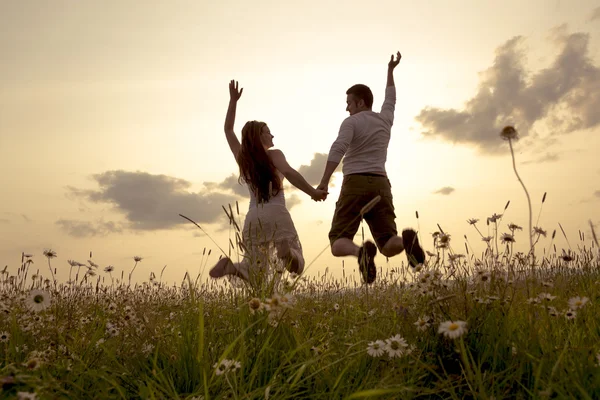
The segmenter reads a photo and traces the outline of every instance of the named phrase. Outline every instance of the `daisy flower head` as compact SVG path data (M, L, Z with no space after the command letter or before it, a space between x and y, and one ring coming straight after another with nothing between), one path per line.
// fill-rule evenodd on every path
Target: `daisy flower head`
M133 257L135 262L139 262L143 260L143 258L139 256L135 256Z
M513 243L515 242L514 235L506 233L504 233L503 235L502 233L501 239L502 243Z
M572 310L576 310L581 308L590 300L586 297L581 297L577 296L572 298L568 300L569 308Z
M557 297L547 293L540 293L538 296L540 300L551 301L555 299Z
M565 317L570 320L576 319L575 318L578 312L568 309L565 313Z
M449 246L450 240L450 234L445 233L441 233L437 238L437 247L440 248L446 248Z
M403 355L406 351L408 347L408 342L398 334L390 338L385 340L385 350L388 354L390 358L399 357Z
M373 342L368 343L367 352L370 356L375 357L379 357L384 354L386 346L386 343L382 340L377 340Z
M236 370L241 368L241 363L238 361L226 359L224 359L219 362L214 364L213 367L217 376L225 374L236 371Z
M5 332L0 332L0 343L6 343L8 342L10 338L10 334L8 332L4 331Z
M260 311L264 309L264 306L260 299L256 298L252 298L249 302L248 304L251 315L258 311Z
M473 218L471 219L469 219L467 220L468 224L473 225L475 225L479 220L480 219Z
M51 249L47 249L43 251L43 255L49 259L54 258L57 256L57 252Z
M467 332L467 323L464 321L446 321L441 323L439 327L438 332L447 338L454 339L458 338Z
M339 304L337 303L336 302L333 306L333 309L336 311L338 311L340 308Z
M539 227L533 227L533 233L538 235L546 237L547 236L547 232L541 228Z
M494 213L492 216L487 218L488 224L489 222L496 223L501 217L502 219L503 214L498 214Z
M518 230L522 230L522 227L513 223L512 223L508 224L508 226L509 230L513 231Z
M51 294L48 292L36 289L30 291L26 301L27 306L33 311L36 312L42 311L46 309L50 306L51 302Z
M430 318L427 316L421 316L423 317L419 317L417 321L413 324L417 327L417 330L421 331L425 331L427 328L431 326L430 322L429 324Z

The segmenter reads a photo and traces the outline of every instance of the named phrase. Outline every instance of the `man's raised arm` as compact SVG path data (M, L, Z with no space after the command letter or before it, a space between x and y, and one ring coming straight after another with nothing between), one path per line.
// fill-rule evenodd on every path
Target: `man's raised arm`
M397 57L395 61L393 55L391 55L391 58L388 64L387 81L386 87L395 86L393 74L393 72L395 68L399 63L401 59L401 55L400 52L397 52Z

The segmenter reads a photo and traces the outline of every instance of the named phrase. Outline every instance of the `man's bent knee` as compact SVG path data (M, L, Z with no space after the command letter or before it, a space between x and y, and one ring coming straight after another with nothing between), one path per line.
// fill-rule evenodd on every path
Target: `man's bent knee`
M392 257L397 255L401 253L404 249L402 238L398 236L394 236L390 238L380 250L381 254L387 257Z

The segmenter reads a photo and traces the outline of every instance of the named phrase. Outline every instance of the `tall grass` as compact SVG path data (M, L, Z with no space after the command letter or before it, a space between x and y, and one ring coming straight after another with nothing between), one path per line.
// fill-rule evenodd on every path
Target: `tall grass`
M66 398L296 399L379 398L384 399L443 398L455 399L548 398L596 398L600 392L600 302L600 264L597 244L581 236L577 252L559 253L552 247L552 238L536 238L550 250L538 258L534 269L527 254L513 253L510 240L496 250L491 237L487 250L477 258L466 245L466 255L454 251L449 233L439 230L431 240L428 263L414 271L402 264L380 266L378 281L368 288L357 282L359 272L344 270L341 280L327 275L293 277L271 257L272 266L261 287L251 287L239 281L201 281L186 275L179 285L167 285L152 275L147 283L129 285L129 277L111 278L103 285L98 266L82 266L86 272L63 284L39 274L28 275L31 257L23 257L23 264L14 276L2 270L0 282L0 398L35 395L39 398ZM454 331L454 340L439 332L442 322L465 321L467 332ZM39 290L37 303L28 298L32 290Z

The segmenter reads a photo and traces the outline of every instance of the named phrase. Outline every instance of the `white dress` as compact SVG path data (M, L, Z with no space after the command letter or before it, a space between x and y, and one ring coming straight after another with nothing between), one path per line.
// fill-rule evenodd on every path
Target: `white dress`
M282 264L277 254L289 246L289 251L298 261L298 274L303 271L305 263L299 238L290 214L286 207L283 189L264 203L258 202L254 193L250 189L250 203L248 212L245 218L242 235L245 248L244 260L239 263L235 263L236 268L245 276L256 273L263 274L276 263Z

